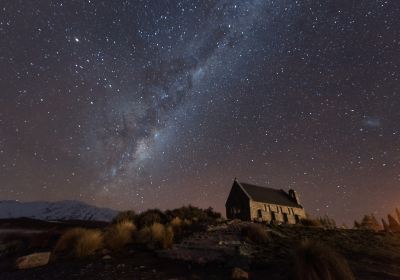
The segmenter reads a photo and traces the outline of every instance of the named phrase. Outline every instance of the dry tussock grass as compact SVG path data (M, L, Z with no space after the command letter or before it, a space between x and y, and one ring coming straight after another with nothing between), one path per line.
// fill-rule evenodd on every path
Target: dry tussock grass
M165 226L159 223L154 223L150 226L146 226L141 229L138 233L138 242L146 245L151 248L170 248L173 243L174 234L173 230L171 226Z
M165 234L163 242L163 247L164 249L169 248L171 248L173 244L174 238L174 232L172 227L171 226L167 226L166 228L165 226Z
M355 280L354 276L346 260L330 248L321 243L309 240L304 240L300 245L296 252L295 258L294 275L294 279L303 280Z
M108 229L106 231L104 235L104 239L105 245L108 249L115 251L123 249L126 245L133 242L133 236L136 230L136 226L132 221L124 220L120 222L113 225Z
M62 235L58 241L52 254L53 259L60 255L64 255L68 257L74 257L81 258L86 257L92 255L97 251L101 249L103 245L103 236L100 230L87 229L79 228L75 228L67 231Z
M245 239L254 243L267 243L270 239L270 238L267 231L266 232L265 226L258 224L250 224L242 229L242 234Z
M75 249L77 258L78 257L85 257L91 255L92 255L98 250L102 248L103 242L103 236L100 230L85 230L83 235L79 238Z
M175 228L175 227L177 228L181 226L182 226L183 221L179 217L175 217L171 220L170 224L171 226Z

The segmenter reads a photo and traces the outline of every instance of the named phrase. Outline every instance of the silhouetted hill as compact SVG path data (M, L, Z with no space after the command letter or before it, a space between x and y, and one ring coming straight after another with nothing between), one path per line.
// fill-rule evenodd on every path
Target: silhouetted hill
M6 201L0 201L0 219L19 218L23 217L41 220L80 220L103 221L109 222L117 215L118 211L107 208L101 208L78 201L70 200L64 200L66 201L52 202L46 202L42 201L30 202Z

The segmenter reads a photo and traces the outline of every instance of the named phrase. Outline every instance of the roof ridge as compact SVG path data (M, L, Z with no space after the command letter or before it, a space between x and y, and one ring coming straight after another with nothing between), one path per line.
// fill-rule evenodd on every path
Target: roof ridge
M288 192L282 189L278 189L269 187L261 186L249 183L241 182L235 180L235 181L249 199L256 201L275 204L302 208L302 206L292 199L292 198Z
M235 182L237 182L239 186L242 190L248 197L249 199L253 199L250 195L241 184L242 182L237 181L235 177Z
M237 181L238 183L252 186L257 187L263 188L265 189L269 189L277 191L282 191L286 193L286 191L282 189L278 189L271 187L258 185L250 183L242 182Z

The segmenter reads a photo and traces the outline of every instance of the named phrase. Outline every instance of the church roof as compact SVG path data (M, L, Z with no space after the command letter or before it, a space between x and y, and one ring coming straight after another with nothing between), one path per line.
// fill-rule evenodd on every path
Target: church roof
M280 205L293 207L302 208L302 206L298 204L295 200L290 197L288 193L283 190L281 190L265 187L255 185L236 181L246 194L249 198L255 201L260 202L271 204L275 204Z

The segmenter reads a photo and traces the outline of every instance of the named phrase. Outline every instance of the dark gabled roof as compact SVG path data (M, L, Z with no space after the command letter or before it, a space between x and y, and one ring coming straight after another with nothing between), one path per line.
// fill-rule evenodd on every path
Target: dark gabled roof
M302 208L302 206L295 202L289 195L289 194L282 190L274 189L266 187L263 187L246 183L236 181L239 185L249 197L251 199L258 202L268 203L293 207Z

